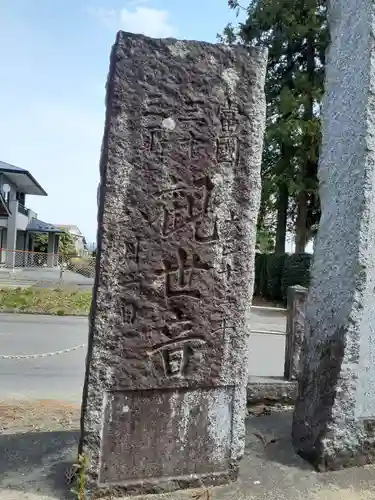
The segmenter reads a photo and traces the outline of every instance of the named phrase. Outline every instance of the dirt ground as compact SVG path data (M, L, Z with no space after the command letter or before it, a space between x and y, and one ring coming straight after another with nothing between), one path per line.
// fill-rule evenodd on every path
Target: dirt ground
M0 435L9 434L26 433L30 432L53 431L79 429L80 409L80 405L69 404L61 401L49 400L31 401L30 402L20 401L12 401L0 402Z
M167 495L140 497L133 497L133 500L210 500L375 500L375 467L354 468L339 472L319 474L294 454L290 441L291 409L281 407L277 410L249 412L245 455L242 461L240 477L236 483L207 490L177 492ZM66 474L76 459L80 411L79 406L51 400L45 401L23 402L7 401L0 402L0 500L70 500L74 498L67 483Z

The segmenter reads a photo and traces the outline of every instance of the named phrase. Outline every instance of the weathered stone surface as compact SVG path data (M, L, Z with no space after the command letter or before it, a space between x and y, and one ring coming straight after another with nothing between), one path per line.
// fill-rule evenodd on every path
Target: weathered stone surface
M257 214L260 200L260 165L265 116L264 86L266 53L203 43L153 39L120 32L112 52L107 89L107 113L101 165L97 270L90 324L90 338L83 402L81 452L88 456L87 485L93 495L156 492L206 483L217 484L236 477L239 459L243 453L247 377L248 331L247 321L251 302Z
M323 140L319 170L322 213L316 244L312 283L307 299L305 343L303 349L303 366L293 424L293 440L295 449L319 469L331 469L373 461L375 453L375 315L374 298L375 276L375 205L374 198L375 160L374 25L375 3L371 0L330 0L330 15L331 43L327 60L326 93L323 109Z
M300 373L300 360L305 328L305 312L307 293L307 289L298 285L296 286L288 287L287 306L287 332L285 346L285 354L284 377L287 380L295 380L299 379Z

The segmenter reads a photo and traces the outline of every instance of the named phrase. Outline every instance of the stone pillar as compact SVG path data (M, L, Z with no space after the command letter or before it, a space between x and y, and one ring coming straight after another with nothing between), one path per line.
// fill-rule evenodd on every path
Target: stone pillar
M107 114L101 162L97 271L93 296L84 394L80 451L88 458L87 481L89 494L150 493L203 484L219 484L236 478L239 460L244 450L249 314L253 282L257 216L260 199L260 168L265 115L264 85L266 62L266 52L205 43L153 39L120 32L113 49L107 87Z
M297 286L288 287L287 306L287 331L285 349L285 354L284 377L287 380L298 380L300 373L300 355L304 336L305 308L307 293L307 289L298 285Z
M55 234L50 232L49 234L48 232L48 237L47 256L47 267L52 267L54 266L55 254Z
M318 470L334 469L373 461L375 454L375 325L374 291L375 287L375 97L375 54L374 25L375 5L373 0L331 0L329 21L331 34L331 43L327 56L325 97L323 105L322 138L319 171L321 207L322 213L318 233L306 312L306 340L304 344L303 365L293 423L293 441L296 451L315 465Z

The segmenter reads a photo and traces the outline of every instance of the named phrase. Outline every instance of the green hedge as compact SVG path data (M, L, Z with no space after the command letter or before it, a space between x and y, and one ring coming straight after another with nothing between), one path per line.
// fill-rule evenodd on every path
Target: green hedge
M283 299L286 300L288 287L296 285L300 285L304 287L308 287L310 280L310 269L312 262L312 254L301 253L299 254L292 254L286 259L282 278L281 287L281 291Z
M286 261L286 255L281 255L269 254L267 260L267 286L266 293L268 298L275 301L279 301L283 299L282 292L282 284L284 269Z
M255 260L255 280L254 295L260 297L273 301L286 301L288 286L300 285L306 287L309 285L310 275L310 268L312 261L312 254L300 253L302 254L287 254L283 255L269 254L257 254Z
M267 291L267 260L268 254L256 254L255 259L255 278L254 291L254 295L262 297L266 295Z

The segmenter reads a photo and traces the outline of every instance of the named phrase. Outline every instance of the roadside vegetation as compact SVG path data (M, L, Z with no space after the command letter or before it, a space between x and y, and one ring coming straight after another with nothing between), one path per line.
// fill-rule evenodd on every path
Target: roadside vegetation
M29 313L58 315L62 316L67 315L87 316L90 310L92 291L88 290L50 289L21 288L5 288L0 290L0 312Z

